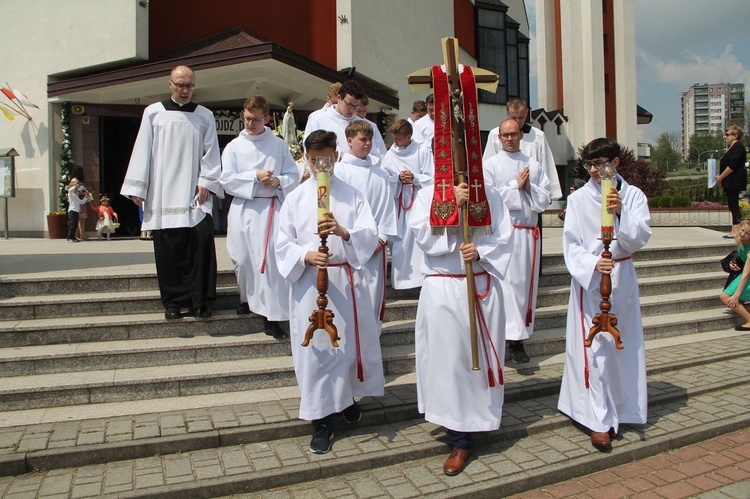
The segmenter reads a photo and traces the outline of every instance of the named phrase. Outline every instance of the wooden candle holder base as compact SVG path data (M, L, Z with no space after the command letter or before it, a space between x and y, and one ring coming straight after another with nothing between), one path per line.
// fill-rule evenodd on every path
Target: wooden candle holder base
M318 296L316 302L318 309L313 311L309 319L310 323L306 331L304 340L301 346L306 347L309 345L315 331L322 329L328 333L333 347L338 347L340 338L337 333L337 329L333 322L335 315L331 310L327 310L328 300L327 296L328 284L328 277L327 268L319 268L317 278L316 285L318 292ZM327 237L327 233L320 233L321 245L317 251L328 254L328 249L326 243Z
M591 347L595 335L601 332L608 332L613 338L617 349L623 349L619 331L616 326L618 321L615 315L608 312L611 310L611 304L609 300L612 291L611 278L611 274L602 274L600 286L600 291L602 298L600 305L601 312L596 314L592 320L592 326L584 343L586 347ZM610 244L615 239L605 238L601 238L605 248L602 254L603 258L611 259L612 255L609 249Z

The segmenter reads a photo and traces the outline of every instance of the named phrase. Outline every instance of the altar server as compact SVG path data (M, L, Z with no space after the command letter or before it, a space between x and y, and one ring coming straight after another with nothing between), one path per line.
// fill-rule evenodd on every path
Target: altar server
M394 289L409 289L421 286L423 277L421 272L422 252L415 243L414 236L408 227L407 220L420 189L431 184L434 170L433 156L430 149L422 147L412 139L413 128L407 120L398 120L388 129L393 137L393 143L380 166L389 174L393 190L398 220L398 234L401 239L390 242L391 262L391 280Z
M591 445L600 450L611 449L611 441L623 423L644 424L647 419L647 393L644 339L637 279L631 255L647 244L651 235L650 216L646 197L640 189L627 183L621 176L616 175L614 188L608 193L602 193L599 173L605 163L617 167L621 150L617 142L608 138L598 138L586 145L582 154L582 159L591 177L585 185L569 196L563 232L563 249L566 266L572 277L566 328L566 356L558 404L558 409L591 431ZM590 348L583 345L592 325L592 319L600 310L601 295L600 286L602 274L610 274L612 282L611 303L624 348L617 350L613 338L607 331L596 334ZM603 244L601 240L601 207L603 195L614 214L614 234L616 239L610 247L612 259L602 258Z
M285 141L272 133L266 125L270 119L270 102L263 96L257 95L245 100L243 112L244 130L226 146L222 156L223 170L220 181L225 191L233 196L228 216L227 249L235 268L240 297L240 313L253 312L263 317L265 333L279 339L287 337L279 322L288 320L289 287L287 281L280 275L274 250L278 229L278 215L285 197L299 184L297 167Z
M339 158L350 150L346 139L345 130L350 123L363 119L355 114L365 96L365 92L355 80L348 80L342 84L338 91L336 104L326 110L310 116L305 129L305 137L317 130L325 130L334 132L337 137L337 150ZM379 130L373 137L372 154L376 165L380 162L387 150ZM374 130L378 130L376 125L371 121L364 119Z
M279 229L276 251L281 275L291 282L290 324L293 361L300 393L299 418L313 421L314 431L309 450L314 453L325 453L330 451L334 427L334 416L340 412L346 422L352 423L361 419L361 412L353 397L384 395L384 377L377 323L369 288L361 270L372 256L378 244L377 228L368 204L361 192L332 175L330 179L330 209L325 218L317 220L318 188L316 158L327 157L333 165L336 157L336 136L333 132L314 131L305 138L306 158L314 175L289 194L280 212ZM328 309L334 313L333 322L340 336L339 347L332 347L328 334L318 330L307 347L300 346L310 323L309 316L316 309L318 267L326 267L328 276ZM318 251L321 241L318 231L328 231L327 253Z
M383 321L385 308L385 286L387 266L387 255L386 248L388 243L398 239L397 218L389 175L375 164L375 160L370 154L373 142L373 129L365 120L351 122L344 131L350 149L336 166L335 175L346 183L359 190L368 202L377 226L379 243L374 255L364 266L363 270L370 283L374 309L379 321Z

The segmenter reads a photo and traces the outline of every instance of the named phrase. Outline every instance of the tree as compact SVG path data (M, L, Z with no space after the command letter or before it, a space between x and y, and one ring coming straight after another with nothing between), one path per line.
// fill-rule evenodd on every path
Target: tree
M633 150L622 146L617 171L629 184L636 186L641 189L648 198L657 197L661 196L667 189L668 185L665 172L661 168L651 167L645 161L638 159ZM575 177L587 182L590 176L582 161L579 161L573 173ZM578 149L578 156L581 157L585 144Z
M663 132L658 138L656 147L652 148L651 155L651 161L652 165L665 171L669 171L683 161L679 152L681 149L680 133L672 131L670 132Z
M725 143L723 139L723 131L719 130L716 134L698 135L697 133L692 135L690 139L689 158L691 161L698 162L702 159L704 151L723 151Z

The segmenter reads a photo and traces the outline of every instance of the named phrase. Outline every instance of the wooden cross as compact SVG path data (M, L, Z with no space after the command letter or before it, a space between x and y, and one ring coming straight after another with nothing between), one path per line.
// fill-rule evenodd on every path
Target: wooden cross
M458 173L459 183L466 184L467 164L467 155L464 140L463 105L463 96L461 90L458 58L459 48L457 38L442 38L443 57L449 84L450 98L450 109L448 114L451 121L451 149L453 157L454 170ZM471 262L465 262L468 302L469 309L472 370L479 370L478 341L475 302L476 298L473 268ZM408 82L413 93L432 88L431 68L425 68L408 76ZM496 74L477 68L472 68L475 76L477 87L495 93L499 78ZM461 221L463 233L463 243L470 243L468 218L469 214L468 206L463 206L461 210ZM443 188L443 196L445 192L445 186L436 186Z

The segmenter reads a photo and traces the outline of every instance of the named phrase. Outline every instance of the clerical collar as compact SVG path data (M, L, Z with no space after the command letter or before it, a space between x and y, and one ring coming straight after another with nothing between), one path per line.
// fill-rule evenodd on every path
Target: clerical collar
M530 123L525 123L521 130L524 134L526 134L530 132L532 127Z
M173 100L174 99L170 96L171 97L162 102L162 104L167 111L171 111L194 112L197 108L197 104L193 103L192 101L182 105Z

